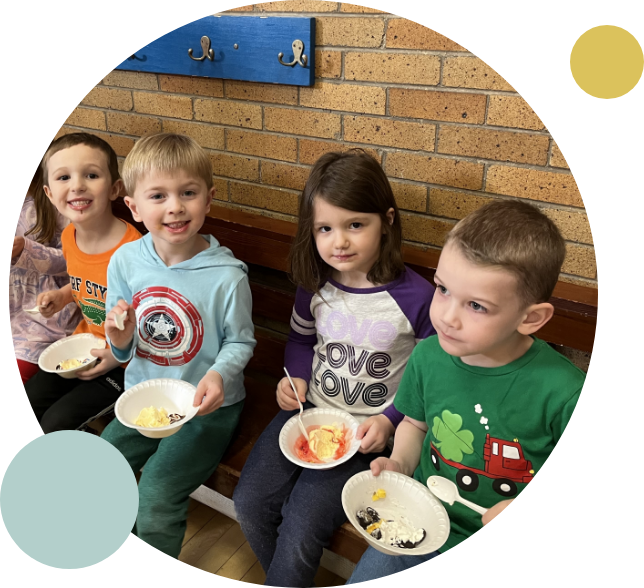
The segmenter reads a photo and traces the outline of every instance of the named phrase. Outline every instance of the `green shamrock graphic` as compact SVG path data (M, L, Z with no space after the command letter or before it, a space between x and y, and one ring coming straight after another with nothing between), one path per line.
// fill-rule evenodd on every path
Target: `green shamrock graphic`
M460 463L463 461L463 454L472 454L474 450L472 444L473 444L474 436L472 432L468 430L460 430L463 423L462 417L447 410L442 411L442 419L436 416L433 421L432 433L437 441L435 444L436 448L440 450L444 458Z

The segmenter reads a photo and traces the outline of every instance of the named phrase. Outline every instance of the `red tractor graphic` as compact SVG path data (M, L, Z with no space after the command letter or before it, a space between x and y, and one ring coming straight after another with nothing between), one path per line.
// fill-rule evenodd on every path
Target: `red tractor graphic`
M492 487L500 496L511 497L517 494L516 482L528 483L534 476L531 462L524 458L522 448L518 440L508 441L491 437L487 433L483 454L485 462L484 470L469 468L461 464L445 458L439 453L435 446L431 442L431 456L435 469L439 472L441 465L441 460L447 464L458 469L456 476L456 483L462 491L472 492L478 488L480 475L493 479Z

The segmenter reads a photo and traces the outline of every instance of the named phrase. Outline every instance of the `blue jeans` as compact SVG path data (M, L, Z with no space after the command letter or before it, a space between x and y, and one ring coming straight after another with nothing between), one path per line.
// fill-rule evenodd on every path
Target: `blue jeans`
M328 470L316 470L299 467L285 458L279 447L278 438L283 425L299 411L280 411L260 436L248 457L233 497L237 517L243 532L266 574L265 584L272 586L311 587L325 547L329 545L334 532L347 520L341 501L341 492L347 480L357 473L369 469L370 462L380 456L390 454L387 448L384 453L357 454L346 462ZM304 408L313 408L312 403L306 402Z
M436 557L441 552L437 551L424 555L409 555L397 556L384 554L371 547L369 547L358 563L352 575L346 583L347 585L372 580L400 572Z

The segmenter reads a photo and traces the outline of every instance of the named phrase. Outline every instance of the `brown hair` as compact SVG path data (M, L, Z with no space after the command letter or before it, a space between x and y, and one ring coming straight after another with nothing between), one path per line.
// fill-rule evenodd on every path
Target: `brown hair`
M204 149L193 139L185 135L170 133L160 133L141 138L135 145L124 161L122 174L127 194L133 197L136 184L140 177L154 169L165 172L171 172L180 169L191 175L201 178L209 191L213 187L212 166L210 158Z
M43 181L44 185L48 185L48 170L47 166L50 159L55 153L74 146L82 144L102 151L106 156L112 184L120 179L118 168L118 162L116 154L110 145L98 136L88 133L81 132L64 135L55 140L51 143L44 156L42 161Z
M445 246L451 244L456 245L469 261L478 265L502 268L513 274L517 279L519 297L525 306L548 301L556 285L566 252L564 240L556 226L546 215L537 208L524 202L515 200L500 200L487 204L462 219L447 235Z
M380 256L368 273L367 279L374 284L386 284L399 277L404 270L402 255L402 229L398 210L390 184L379 163L362 149L352 149L346 152L332 152L322 155L313 166L300 199L298 228L290 252L289 259L292 280L298 285L311 292L318 293L320 288L331 273L332 268L322 260L317 250L314 237L314 200L319 197L332 205L355 212L379 214L384 230L381 241ZM386 214L391 207L395 213L393 224L389 224Z
M43 175L42 166L39 165L31 181L27 194L32 196L34 200L34 205L36 212L36 221L35 225L25 232L25 236L34 234L37 242L48 246L52 241L57 229L57 218L56 209L46 196L43 187Z

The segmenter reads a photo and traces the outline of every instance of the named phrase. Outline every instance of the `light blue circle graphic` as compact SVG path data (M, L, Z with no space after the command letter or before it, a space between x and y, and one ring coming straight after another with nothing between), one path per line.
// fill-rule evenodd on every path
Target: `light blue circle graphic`
M138 493L136 481L132 470L120 452L106 441L94 435L77 431L59 431L39 437L23 448L14 458L6 471L0 492L0 505L5 526L14 541L27 555L44 564L61 569L76 569L93 565L110 556L123 544L134 525L138 508Z

